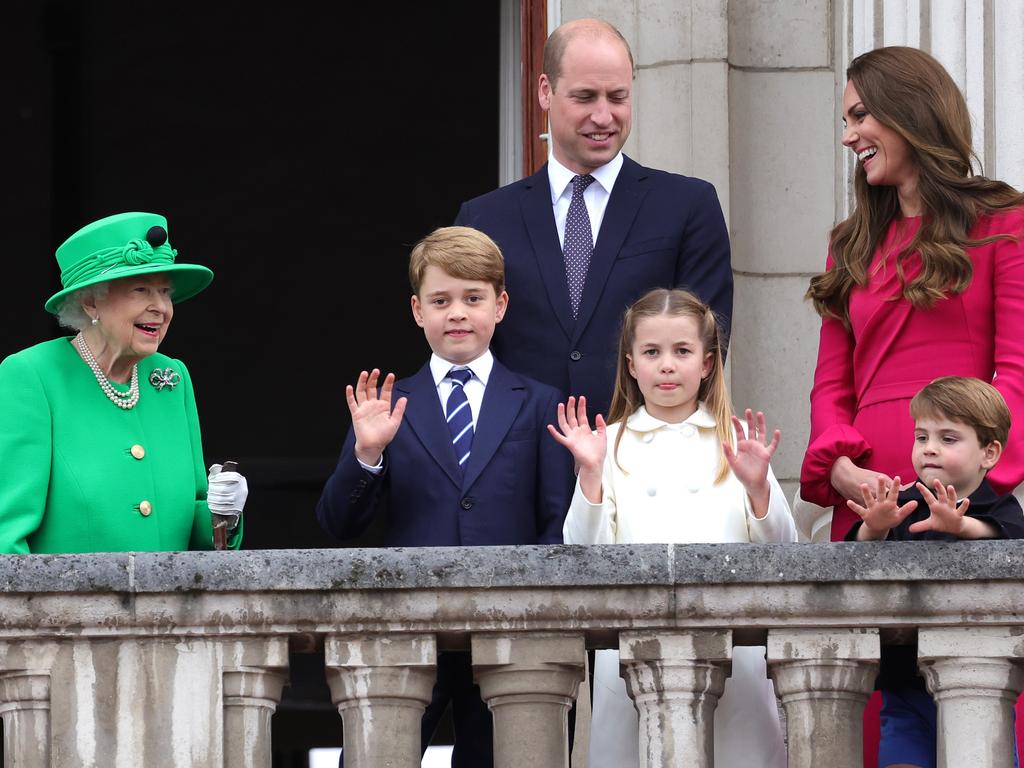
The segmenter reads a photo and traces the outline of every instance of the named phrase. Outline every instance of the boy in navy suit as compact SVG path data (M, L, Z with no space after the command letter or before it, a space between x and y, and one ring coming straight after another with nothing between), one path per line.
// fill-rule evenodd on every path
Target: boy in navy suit
M573 490L571 458L547 434L546 425L555 419L559 395L555 389L508 370L488 350L496 325L503 318L509 299L504 289L504 262L498 246L486 235L472 228L454 226L436 230L413 247L409 267L412 313L432 349L431 360L412 377L397 381L389 372L378 392L379 370L361 372L356 385L345 388L352 424L335 471L329 479L316 508L319 523L337 539L360 535L377 513L386 515L385 544L391 546L495 545L562 543L561 529ZM469 653L441 653L438 660L438 681L423 720L422 742L425 749L448 702L453 702L456 743L452 763L455 768L486 768L492 765L492 719L473 680Z
M848 500L848 506L862 518L846 534L846 541L942 541L1024 538L1024 512L1014 495L999 496L985 478L987 473L997 464L1009 437L1012 416L1001 394L991 384L975 378L948 376L933 380L911 399L910 412L916 423L911 460L919 479L902 490L898 475L889 487L880 477L876 489L862 483L863 505ZM937 709L918 667L916 646L882 646L877 686L882 695L879 765L935 766L937 758Z

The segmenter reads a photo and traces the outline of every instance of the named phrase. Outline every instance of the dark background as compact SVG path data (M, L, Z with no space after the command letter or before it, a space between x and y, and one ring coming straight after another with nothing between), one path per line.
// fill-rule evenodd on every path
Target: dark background
M195 384L207 461L239 460L249 484L244 546L249 549L339 546L319 530L312 511L349 423L343 387L373 365L408 376L422 365L430 351L410 316L406 262L411 245L431 229L452 223L461 201L496 187L498 180L499 0L407 4L178 2L15 0L5 3L0 35L3 172L0 243L4 280L0 357L63 333L41 305L60 285L53 251L74 230L104 215L135 210L163 213L180 261L207 264L217 276L208 290L178 307L162 351L186 361ZM314 655L292 655L292 686L274 719L275 765L305 765L301 754L312 744L339 744L341 720L327 698L321 658ZM376 543L371 532L350 546Z

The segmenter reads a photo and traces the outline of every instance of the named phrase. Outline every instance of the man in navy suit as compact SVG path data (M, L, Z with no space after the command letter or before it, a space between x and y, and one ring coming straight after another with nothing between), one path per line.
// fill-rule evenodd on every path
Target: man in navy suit
M316 510L321 525L336 538L345 539L361 534L376 514L386 516L385 543L389 546L499 545L562 543L562 526L572 494L572 456L548 436L546 425L555 421L559 395L556 389L506 369L488 350L492 336L508 305L501 252L484 233L463 227L437 229L414 247L410 260L411 304L415 321L423 329L433 355L414 377L398 381L388 373L378 393L379 370L361 373L356 386L345 390L353 422L336 469L327 482ZM424 751L449 701L453 704L456 743L452 763L455 768L489 768L492 764L492 718L475 685L468 653L441 653L433 698L423 718L422 743Z
M493 349L510 368L555 386L564 395L586 395L591 413L606 413L613 392L617 339L624 309L653 287L685 287L695 292L718 313L728 328L732 305L732 279L728 233L714 187L705 181L643 167L620 153L631 128L632 56L627 42L615 28L600 20L584 19L566 23L550 35L544 50L544 73L539 77L538 100L548 115L551 154L548 163L534 175L462 204L456 223L487 232L504 251L507 287L517 299L494 336ZM584 182L582 218L574 216L572 198L578 175ZM589 243L577 244L580 227L589 229ZM579 259L580 247L591 251Z

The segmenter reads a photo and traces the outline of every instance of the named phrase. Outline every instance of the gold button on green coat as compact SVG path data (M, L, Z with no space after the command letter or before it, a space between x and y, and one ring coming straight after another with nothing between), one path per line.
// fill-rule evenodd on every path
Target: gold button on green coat
M4 471L0 489L0 553L38 553L212 549L212 527L206 498L207 479L194 394L188 371L181 361L156 353L139 362L140 396L138 404L129 410L118 408L108 398L68 338L57 338L10 355L0 365L0 465ZM158 389L148 382L154 368L171 368L182 377L178 386ZM149 516L126 513L140 508L143 499L160 513ZM150 458L141 461L129 446L144 447ZM238 548L240 531L229 540L229 546Z

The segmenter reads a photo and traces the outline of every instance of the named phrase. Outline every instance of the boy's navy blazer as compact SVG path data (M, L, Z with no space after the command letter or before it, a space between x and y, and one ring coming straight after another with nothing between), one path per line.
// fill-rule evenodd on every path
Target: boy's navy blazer
M606 413L614 387L617 345L624 309L652 288L687 287L699 296L722 318L725 331L731 318L733 289L728 231L715 189L707 181L644 167L623 155L623 164L612 190L593 251L577 317L572 318L563 256L554 218L547 164L533 175L464 203L454 223L479 229L495 240L504 254L510 303L503 322L496 328L492 349L510 368L556 387L564 394L587 395L590 414Z
M403 421L392 443L384 451L384 470L377 476L362 469L354 454L354 433L350 428L336 469L327 482L316 509L319 523L337 539L349 539L363 532L376 514L386 515L384 546L500 545L562 543L562 526L573 492L572 456L547 433L546 424L555 422L559 393L553 388L512 372L495 359L484 393L469 458L460 469L429 364L412 377L395 382L393 402L402 396L409 398Z

